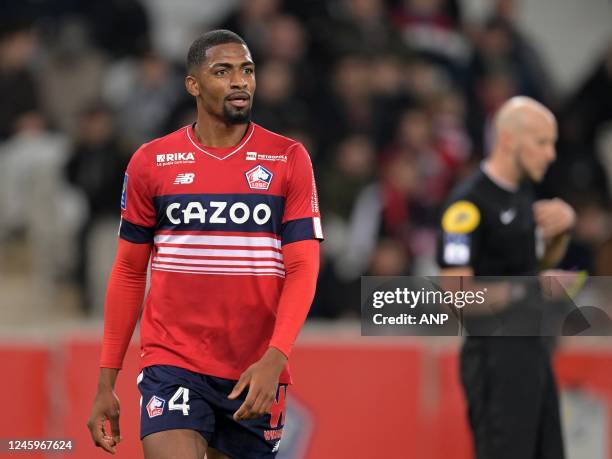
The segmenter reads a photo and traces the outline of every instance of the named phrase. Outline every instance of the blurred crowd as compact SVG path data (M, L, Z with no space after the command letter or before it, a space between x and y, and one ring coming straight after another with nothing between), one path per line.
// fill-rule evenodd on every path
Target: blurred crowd
M542 197L561 196L575 206L579 217L574 239L562 267L603 275L612 275L610 192L612 181L612 46L585 80L569 94L559 95L535 47L516 25L516 4L511 0L491 0L480 16L468 15L460 0L315 0L295 2L276 0L239 1L214 23L206 19L187 33L191 40L211 28L228 28L247 40L257 65L257 84L253 120L269 129L303 141L311 154L317 178L326 239L318 292L311 315L328 319L359 315L359 280L362 275L433 275L436 271L434 252L440 207L452 185L478 167L491 145L491 117L503 101L517 93L534 97L553 109L560 120L558 159L538 191ZM155 26L147 2L135 0L43 1L1 2L0 56L0 258L15 244L26 246L31 274L42 294L52 299L58 284L78 288L84 314L100 314L105 283L113 257L123 173L131 154L141 144L194 121L195 104L183 87L184 62L162 52L154 44Z

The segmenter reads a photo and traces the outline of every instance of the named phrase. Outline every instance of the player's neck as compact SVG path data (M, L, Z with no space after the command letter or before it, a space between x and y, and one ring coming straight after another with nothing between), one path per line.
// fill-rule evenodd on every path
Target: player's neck
M227 124L218 120L208 117L198 116L197 122L194 128L195 135L200 143L205 146L216 148L225 148L234 146L238 144L244 136L249 125L248 123L242 124Z
M483 162L482 167L483 172L495 183L499 186L509 191L513 191L517 189L521 180L520 176L511 165L504 164L496 158L489 158Z

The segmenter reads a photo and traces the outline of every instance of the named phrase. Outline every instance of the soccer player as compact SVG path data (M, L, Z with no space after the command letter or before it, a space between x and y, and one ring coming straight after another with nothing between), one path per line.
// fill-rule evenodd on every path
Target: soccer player
M442 275L463 276L536 276L540 269L555 266L564 255L575 220L574 210L561 199L535 201L531 189L533 182L539 182L556 156L557 123L552 113L538 102L526 97L516 97L506 102L497 113L494 126L495 138L492 151L480 169L452 192L442 217L438 259ZM564 457L556 384L551 367L549 350L541 337L484 337L468 336L461 352L461 376L467 403L477 459L539 459Z
M197 39L189 48L185 86L197 103L197 122L141 146L132 158L125 174L119 244L107 291L104 332L98 389L88 426L96 445L113 454L120 440L119 401L113 388L141 309L149 260L152 280L141 318L141 369L137 380L141 396L141 436L145 459L194 458L273 458L278 450L284 422L284 402L290 377L287 359L313 299L319 263L319 242L323 237L314 178L308 153L300 143L269 131L249 121L255 86L255 67L246 43L237 35L227 30L214 30ZM106 420L110 422L110 433L105 428Z

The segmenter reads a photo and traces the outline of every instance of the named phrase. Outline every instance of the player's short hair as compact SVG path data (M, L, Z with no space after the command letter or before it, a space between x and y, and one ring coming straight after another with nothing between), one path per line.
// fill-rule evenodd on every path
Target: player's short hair
M219 45L233 43L241 44L247 46L245 41L237 34L229 30L220 29L207 32L195 40L190 47L187 56L187 71L190 72L194 68L202 64L206 59L206 52L212 47Z

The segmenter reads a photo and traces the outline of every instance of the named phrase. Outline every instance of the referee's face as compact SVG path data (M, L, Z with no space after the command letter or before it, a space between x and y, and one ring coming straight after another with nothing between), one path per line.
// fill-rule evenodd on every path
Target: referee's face
M534 182L540 182L543 178L549 166L556 158L556 152L555 145L557 138L557 125L554 118L545 116L539 113L529 113L526 117L523 129L517 134L516 152L518 164L526 175Z
M207 52L206 59L192 75L196 85L191 84L190 93L198 98L203 109L209 114L228 124L243 124L249 121L255 87L255 67L248 48L241 44L229 43L211 47Z

